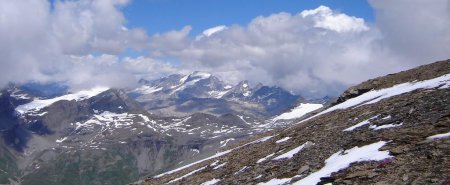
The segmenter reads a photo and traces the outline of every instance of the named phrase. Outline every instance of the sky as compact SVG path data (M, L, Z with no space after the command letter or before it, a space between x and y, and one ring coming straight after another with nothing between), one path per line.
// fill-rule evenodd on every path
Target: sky
M354 16L363 18L367 21L373 22L374 18L372 9L366 0L324 0L310 1L288 0L227 0L193 0L189 1L175 0L139 0L131 2L128 6L123 8L123 12L127 20L126 25L132 27L141 27L146 29L149 34L161 33L176 29L180 29L187 25L192 25L191 35L199 34L204 30L219 25L246 25L254 18L258 16L268 16L275 13L284 12L295 14L306 9L315 9L321 5L325 5L335 10L347 13Z
M300 0L147 0L4 0L0 2L0 79L0 88L11 82L24 83L31 81L44 83L57 82L67 84L73 91L100 86L119 88L132 88L137 86L138 79L144 78L149 80L175 73L187 74L193 71L203 71L210 72L231 84L244 80L279 86L307 97L336 96L348 87L371 78L450 58L450 0L397 0L322 0L318 1Z

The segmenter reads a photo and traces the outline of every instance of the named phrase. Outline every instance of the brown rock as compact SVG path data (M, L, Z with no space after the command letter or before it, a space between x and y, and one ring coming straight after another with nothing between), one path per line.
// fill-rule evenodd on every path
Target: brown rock
M371 170L367 170L363 171L356 171L347 175L345 178L346 179L351 179L357 177L365 177L372 178L378 175L377 173Z
M305 165L301 167L297 172L299 174L301 174L309 170L311 168L307 165Z

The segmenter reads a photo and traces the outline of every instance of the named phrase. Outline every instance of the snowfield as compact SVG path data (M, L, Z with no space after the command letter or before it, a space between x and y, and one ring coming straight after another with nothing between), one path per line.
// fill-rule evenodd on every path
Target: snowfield
M77 92L78 93L69 94L54 98L50 99L39 100L35 100L29 103L21 105L16 108L16 111L20 113L21 114L25 114L29 112L36 112L43 108L48 106L56 102L63 100L71 101L72 100L79 101L87 99L95 96L109 89L109 88L102 87L99 87L88 90L85 90Z
M284 113L272 119L275 121L280 120L285 120L299 118L309 113L318 109L322 108L324 106L321 104L303 103L302 102L299 106L293 109L289 112Z

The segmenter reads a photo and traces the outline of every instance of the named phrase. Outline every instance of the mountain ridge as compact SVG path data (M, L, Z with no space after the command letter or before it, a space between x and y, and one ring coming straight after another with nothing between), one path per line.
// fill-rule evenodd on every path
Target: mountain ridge
M149 111L159 114L168 114L184 116L198 111L218 115L232 113L243 112L253 116L267 118L278 114L290 107L295 103L299 101L305 101L300 95L294 95L287 91L279 87L274 86L270 87L261 84L251 87L248 81L244 80L233 86L222 81L213 74L197 71L187 75L174 74L152 81L144 80L140 80L141 86L128 92L130 96L134 97L138 101ZM213 107L209 110L207 107ZM260 111L253 111L251 109Z

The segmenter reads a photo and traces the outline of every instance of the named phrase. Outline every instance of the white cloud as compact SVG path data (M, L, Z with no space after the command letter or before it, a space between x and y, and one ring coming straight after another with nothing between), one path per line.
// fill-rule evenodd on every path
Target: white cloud
M361 31L367 31L369 28L365 24L364 19L350 16L340 13L334 13L329 7L323 6L319 6L318 8L311 10L306 10L301 12L300 14L303 18L312 17L315 23L314 27L327 29L332 30L339 32L354 31L358 32Z
M363 19L337 12L325 6L292 14L283 12L265 16L258 16L246 25L216 26L195 37L190 36L192 27L188 25L180 29L148 36L143 29L125 27L126 20L119 8L128 5L128 0L100 0L56 1L52 10L47 0L5 0L0 2L0 65L0 87L11 81L22 82L30 80L43 81L65 81L74 88L98 85L121 87L132 84L133 78L154 78L172 73L200 70L214 73L233 83L245 79L255 82L281 86L290 90L313 96L336 95L349 86L370 78L442 59L449 58L450 42L450 0L422 1L418 0L393 2L386 0L369 1L374 8L376 19L375 23L368 23ZM118 59L117 55L128 48L149 50L150 56Z
M0 75L0 88L9 82L23 82L31 80L38 81L65 81L75 88L96 83L105 83L111 86L123 86L122 80L130 77L130 73L121 68L119 64L111 64L104 68L105 63L100 64L99 61L107 60L114 63L118 63L117 57L105 57L109 54L116 55L128 48L143 49L148 45L148 38L144 30L134 28L130 29L124 27L125 19L119 8L127 4L128 0L103 0L55 1L52 10L47 0L6 0L0 2L0 54L1 62ZM100 53L100 57L92 57L90 53ZM116 85L112 82L118 82Z
M122 64L126 71L134 75L139 79L154 79L171 74L182 73L187 73L187 71L185 71L178 69L172 65L152 58L144 57L138 57L136 58L127 58L123 59Z
M121 52L127 47L143 48L147 40L147 36L144 30L140 29L129 29L124 26L125 20L124 16L117 8L127 4L128 0L100 0L96 1L86 0L78 1L56 1L54 5L54 9L51 14L51 19L53 34L60 43L64 53L75 54L88 54L92 52L97 52L109 54L117 54Z
M377 41L379 34L376 29L371 29L360 19L332 12L329 8L321 7L315 10L305 11L294 16L288 13L279 13L264 17L260 16L251 21L246 27L232 26L216 35L199 39L191 39L187 37L181 40L189 40L189 44L184 44L184 47L157 49L164 54L178 57L183 63L183 67L190 69L199 69L215 72L233 82L243 79L247 79L280 86L303 93L324 95L328 93L334 94L338 93L346 86L358 82L358 79L372 77L383 72L382 70L373 71L373 67L382 67L390 66L393 70L397 68L389 60L383 64L374 62L372 57L384 53L376 52ZM322 25L324 21L328 21L328 27L319 27L316 25ZM346 20L342 24L336 23L338 19Z
M435 0L431 1L413 0L401 0L397 1L381 0L368 0L375 11L376 21L376 25L381 31L383 35L383 41L386 47L397 55L404 57L404 63L408 63L416 65L422 64L428 62L450 58L450 0Z
M370 78L402 70L448 57L447 49L442 50L435 47L447 48L450 46L448 36L448 16L448 6L441 4L440 11L435 12L435 6L428 2L426 7L419 4L409 7L404 7L401 2L395 6L388 5L387 1L381 1L374 4L378 22L374 24L367 24L363 19L336 12L325 6L321 6L315 9L302 11L298 14L280 13L257 17L245 26L234 25L208 37L201 35L195 39L190 38L188 33L181 31L184 37L177 39L183 41L182 47L160 47L152 49L160 56L169 56L178 58L182 63L184 69L212 71L232 82L244 79L280 86L310 96L336 95L349 86ZM425 48L425 52L402 52L406 48L411 47L417 49L422 47L401 45L397 49L394 42L399 36L413 45L419 45L423 43L435 51ZM410 22L421 26L415 27L400 21L409 19L406 15L415 14L414 9L420 6L427 9L420 8L424 13L412 16L429 15L434 19L425 19L420 23L416 23L413 18ZM399 11L407 13L399 19L399 23L392 24L390 28L384 25L390 22L390 17L395 17ZM411 32L415 35L391 35L390 29L399 29L405 32ZM414 34L421 32L419 27L425 27L430 30L426 35ZM423 25L430 21L433 27ZM406 28L396 28L404 25ZM437 46L430 46L433 42ZM164 43L164 39L158 41Z
M202 35L197 36L196 39L197 40L198 40L204 37L209 37L224 30L228 29L228 27L224 25L220 25L218 26L217 26L207 29L202 32Z

